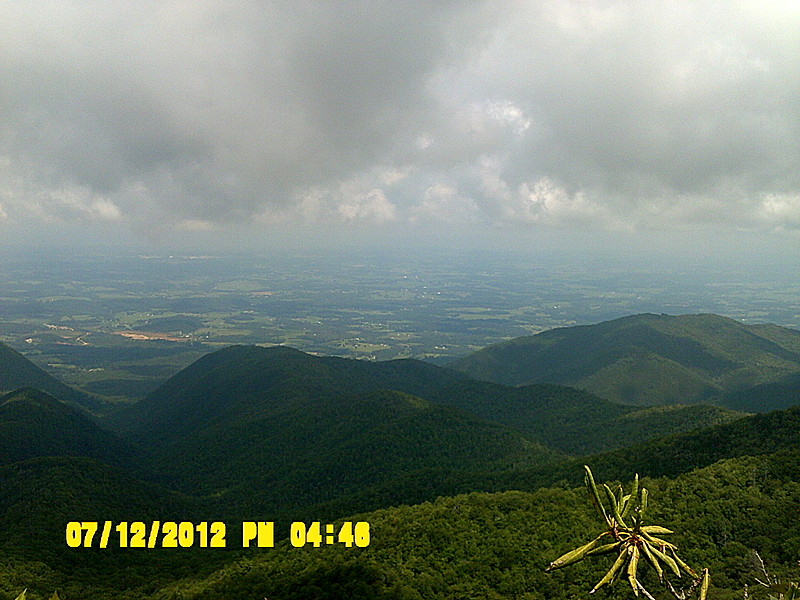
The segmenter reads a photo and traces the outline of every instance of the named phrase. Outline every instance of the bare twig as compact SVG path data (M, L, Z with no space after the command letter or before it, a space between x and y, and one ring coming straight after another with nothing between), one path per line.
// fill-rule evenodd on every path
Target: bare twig
M655 600L655 599L644 587L638 579L636 581L639 591L649 600Z

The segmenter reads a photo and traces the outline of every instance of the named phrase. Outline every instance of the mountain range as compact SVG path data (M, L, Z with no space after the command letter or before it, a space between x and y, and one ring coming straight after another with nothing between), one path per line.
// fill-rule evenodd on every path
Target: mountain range
M748 325L728 318L710 314L673 316L667 315L641 314L592 325L552 329L536 335L517 338L487 347L450 364L452 368L476 378L515 386L543 382L562 384L586 390L613 401L637 405L687 404L712 401L752 412L787 407L797 402L800 367L800 331L768 324ZM747 390L761 385L752 402L746 399Z
M0 593L12 597L28 586L33 598L49 596L56 587L73 597L111 598L128 588L130 598L218 598L234 592L237 597L303 598L447 598L470 594L491 598L566 597L577 589L563 578L554 587L535 576L539 597L520 578L519 566L533 564L523 549L532 541L517 531L528 518L535 536L566 535L590 526L588 507L564 508L564 503L586 503L571 487L580 485L584 462L607 480L626 480L638 471L675 506L658 510L682 523L692 522L695 505L682 503L680 492L713 480L714 494L746 499L747 506L731 509L733 500L696 500L720 527L748 508L761 519L791 513L800 451L800 408L794 407L792 359L796 331L770 326L740 326L710 315L675 317L641 315L584 328L569 328L488 348L446 369L413 359L373 362L310 355L287 347L233 346L208 354L169 379L142 400L97 419L62 388L36 389L43 372L16 353L1 354L0 372L30 373L18 380L23 387L0 397L0 554L12 568L0 578ZM76 520L230 522L232 541L241 520L274 520L284 536L291 521L332 521L359 513L374 526L375 549L364 553L366 563L334 548L299 555L238 560L241 551L170 551L76 550L64 546L64 523ZM653 385L648 391L650 402L626 403L555 382L495 381L472 370L475 365L495 365L497 381L507 352L509 373L523 373L528 360L540 361L530 372L567 373L541 349L548 345L588 380L624 375L623 362L637 339L640 354L654 353L640 365L669 364L670 374L686 371L714 388L706 397L719 405L667 402L673 386L664 386L657 402ZM724 557L754 538L780 571L789 563L798 538L795 524L764 537L747 528L718 531L704 520L687 540L706 548L704 556L724 575L719 587L740 593L744 574ZM480 557L488 543L491 553L460 572L461 584L440 572L429 552L461 556L460 543ZM530 556L550 556L565 544L558 541ZM782 408L765 414L748 414L758 402L761 409ZM747 357L762 361L763 374L747 363ZM408 536L413 530L421 537L417 547ZM327 596L309 590L335 587ZM437 526L444 539L432 541ZM425 573L419 582L410 573ZM513 572L515 581L499 574Z

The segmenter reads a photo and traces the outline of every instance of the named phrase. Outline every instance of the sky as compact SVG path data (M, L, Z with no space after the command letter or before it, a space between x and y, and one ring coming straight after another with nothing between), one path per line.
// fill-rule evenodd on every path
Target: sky
M598 245L660 240L679 249L690 239L699 252L713 235L717 245L797 252L800 240L800 2L796 1L432 1L108 1L3 1L0 10L0 238L33 245L52 239L110 240L133 239L155 245L194 238L219 244L291 239L329 245L358 237L369 241L443 239L476 245L511 236L520 244L546 244L556 239L599 240Z

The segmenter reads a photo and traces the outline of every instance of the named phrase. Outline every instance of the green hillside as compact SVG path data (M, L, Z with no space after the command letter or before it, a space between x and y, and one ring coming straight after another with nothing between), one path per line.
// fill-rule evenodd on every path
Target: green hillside
M207 578L209 570L237 558L235 553L206 550L133 552L67 549L63 543L63 524L70 520L227 520L235 523L243 518L273 518L272 513L242 513L235 493L219 504L214 498L194 499L145 482L93 460L68 457L31 459L0 468L0 549L9 566L0 579L0 589L10 598L23 587L32 587L41 599L57 587L68 597L119 598L117 590L127 588L126 598L216 598L220 596L252 598L441 598L464 597L509 598L568 598L591 587L603 569L582 565L568 573L543 574L543 567L596 525L584 493L568 488L579 483L583 461L569 460L528 470L522 464L505 466L505 470L434 468L409 471L370 488L360 486L354 505L398 506L420 499L423 504L383 510L351 520L369 521L373 537L369 548L277 548L246 553L253 562L233 563ZM657 522L688 533L676 539L686 559L709 566L714 573L715 598L739 598L747 576L747 549L757 548L777 573L784 574L800 548L799 520L793 520L800 497L800 408L743 418L699 432L686 433L586 459L600 479L629 479L632 472L675 479L646 480L654 499ZM403 394L378 392L362 399L361 411L378 398L402 419L433 408L426 402ZM306 521L342 517L334 502L295 516ZM509 490L503 493L434 498L474 490ZM403 427L390 422L382 436L397 428L396 439L402 441ZM737 457L716 465L714 461L727 456ZM252 484L262 492L268 489L257 481Z
M584 455L625 446L675 433L708 427L741 418L744 413L709 405L679 405L648 407L624 405L603 399L585 391L553 384L535 384L518 387L505 386L484 381L466 380L442 387L427 397L432 401L460 408L482 418L499 422L515 428L545 445L569 454Z
M68 548L65 542L65 525L71 521L151 522L155 520L196 521L218 517L207 512L198 501L133 477L124 471L91 459L75 457L48 457L28 460L0 467L0 555L3 559L3 567L0 571L0 598L14 598L24 588L29 588L33 597L48 598L56 588L63 598L119 598L120 591L130 587L140 588L135 597L146 598L155 580L168 581L172 578L204 573L222 564L227 557L198 549L192 553L164 550L153 552L115 549L113 541L110 548Z
M719 402L735 410L746 410L754 406L766 411L777 410L800 405L800 373L795 373L774 382L760 384L746 389L729 392L719 398Z
M678 407L667 409L643 409L615 404L579 390L552 385L517 388L470 380L450 370L411 360L376 362L313 356L285 347L268 348L235 346L207 355L179 373L141 402L110 417L107 424L147 446L153 454L151 477L190 494L211 495L221 503L234 501L237 506L281 512L288 505L295 510L330 504L359 510L387 505L379 498L396 498L393 480L432 470L466 473L502 472L551 465L560 453L586 454L738 418L741 414L710 407ZM417 494L419 488L405 491L413 501L433 497Z
M608 478L625 479L633 471L656 477L676 477L722 460L750 456L761 456L783 451L800 451L800 406L787 410L749 416L715 426L667 436L580 458L565 457L562 461L528 468L523 467L491 472L459 472L443 469L432 469L425 473L410 473L386 483L362 490L353 497L344 497L323 507L326 513L334 512L339 514L356 511L359 506L389 506L410 501L421 502L428 498L453 495L470 491L534 490L555 485L579 485L583 476L581 466L588 461Z
M498 470L554 463L559 455L507 427L478 419L455 409L431 404L417 397L392 390L358 395L300 401L260 417L237 418L232 415L198 425L191 435L176 436L151 443L153 471L158 481L194 495L212 496L219 507L236 506L239 512L267 512L279 516L291 511L296 515L313 505L351 494L411 472L432 468L441 468L464 472Z
M800 407L794 407L786 410L754 415L707 429L669 436L596 456L597 461L611 468L615 465L624 465L635 470L661 476L675 476L700 466L705 466L722 459L751 455L762 455L788 449L800 451Z
M13 598L24 586L32 589L31 599L47 598L57 588L63 598L191 599L242 598L284 600L313 598L348 599L373 598L388 599L487 598L501 600L582 598L610 565L603 557L548 574L543 571L548 563L600 529L583 487L551 487L528 492L470 493L335 520L369 522L370 542L366 548L333 546L294 548L285 541L272 548L233 554L199 550L135 552L63 549L63 522L72 518L95 519L100 507L112 519L198 518L198 508L185 498L134 480L99 464L75 459L36 459L0 469L0 476L13 475L14 486L0 498L0 547L6 562L0 577L0 597ZM791 518L800 512L800 452L794 450L728 460L669 479L644 478L642 482L650 491L652 520L677 531L671 538L689 563L711 569L713 586L710 598L725 600L741 599L744 584L753 584L756 573L749 560L750 549L758 550L775 576L799 578L796 562L800 547L800 520ZM628 598L630 591L619 585L608 598ZM594 470L599 482L610 479L603 468ZM20 530L20 523L35 523L37 528ZM646 581L657 586L643 565Z
M654 500L653 518L678 531L682 557L713 569L716 600L739 599L749 576L748 548L758 549L777 574L785 575L800 552L799 510L800 407L750 416L709 406L624 406L583 391L551 384L512 387L481 381L418 361L370 362L312 356L292 349L237 346L209 354L172 378L140 404L121 411L106 421L143 446L124 443L70 407L41 392L23 389L0 398L0 488L0 598L13 598L27 586L33 600L48 597L57 587L62 598L169 599L212 598L477 598L514 599L583 597L605 569L588 565L547 575L542 569L597 525L580 484L583 463L591 464L599 479L629 480L635 471L643 475ZM63 528L69 520L105 521L224 521L230 524L230 548L168 550L78 549L66 547ZM294 548L285 544L262 551L237 549L242 520L273 520L278 538L287 535L290 521L369 521L372 540L368 548ZM773 339L784 332L768 330Z
M559 464L496 475L492 483L494 490L515 489L532 489L564 482L570 485L577 485L582 477L580 466L588 461L609 478L624 479L631 472L645 473L654 477L676 477L696 469L708 466L718 461L746 456L761 456L783 451L800 451L800 406L785 410L748 416L730 422L699 430L670 435L610 451L580 458L568 458ZM450 483L451 488L467 484L454 477ZM474 480L466 485L476 485Z
M382 390L393 390L424 397L430 390L447 383L464 379L464 375L415 360L395 360L376 363L351 359L313 356L288 347L232 346L206 355L174 376L140 402L108 417L105 422L112 429L150 440L193 432L199 426L214 420L260 418L307 401Z
M10 392L19 388L32 388L44 391L63 401L72 403L91 410L96 410L103 405L100 401L63 383L36 365L21 354L5 344L0 343L0 392Z
M219 598L268 598L272 600L329 599L436 599L469 598L546 600L584 597L610 565L610 559L601 557L549 575L543 571L549 562L601 529L583 489L550 488L532 492L476 493L445 498L415 506L387 509L351 518L370 523L371 541L367 548L319 547L292 548L289 544L233 564L207 579L192 578L162 591L156 598L211 600ZM745 583L753 585L756 572L750 564L750 549L758 550L775 575L797 575L796 559L800 550L800 519L775 519L776 515L796 515L800 511L799 454L784 452L761 458L747 457L721 462L671 480L642 480L651 492L650 510L654 521L676 530L674 540L689 563L710 568L713 585L709 597L719 600L741 599ZM629 598L627 583L618 585L607 598ZM657 587L650 572L647 580Z
M107 418L105 422L111 428L151 444L193 435L211 425L271 418L291 410L307 410L308 401L319 402L381 390L394 390L424 398L433 404L451 406L484 420L503 424L518 430L528 437L562 452L583 454L601 451L672 433L729 421L739 417L740 413L713 407L680 407L646 410L608 401L581 390L555 385L535 385L519 388L473 380L460 373L414 360L375 362L309 355L287 347L264 348L251 346L234 346L205 356L176 375L142 401Z
M42 456L79 456L96 459L114 465L129 465L133 463L135 454L130 446L109 432L102 429L81 411L54 398L45 393L28 387L0 396L0 465Z
M702 402L761 384L776 382L800 371L800 331L771 325L746 325L718 315L688 315L678 316L642 314L592 325L556 329L490 346L449 365L475 378L511 385L545 382L575 386L611 400L638 405L655 405ZM755 397L752 402L739 402L735 408L752 412L767 410L773 406L761 407Z

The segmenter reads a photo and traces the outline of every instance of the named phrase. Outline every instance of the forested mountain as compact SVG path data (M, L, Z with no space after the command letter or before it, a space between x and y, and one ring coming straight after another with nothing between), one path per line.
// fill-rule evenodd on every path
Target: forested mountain
M402 503L403 493L411 497L414 490L422 490L431 497L459 494L473 490L491 491L530 490L557 485L579 486L583 477L582 464L590 463L607 478L623 480L635 472L652 477L676 477L722 460L750 456L763 456L783 451L800 452L800 406L787 410L747 416L734 421L706 428L667 436L588 456L568 457L557 463L488 473L462 472L441 469L424 474L411 473L390 483L360 492L362 497L341 499L336 505L339 512L354 512L359 505L370 503L376 506ZM413 498L418 502L424 501L425 497L421 494Z
M205 356L176 375L142 401L109 416L105 422L112 429L156 446L186 436L194 436L210 425L266 419L293 410L308 410L308 401L322 403L374 391L391 390L421 397L434 404L454 407L481 419L504 424L520 431L530 438L568 453L591 453L675 432L712 425L741 417L740 413L708 406L696 407L678 406L660 409L645 409L608 401L587 392L559 385L533 385L520 388L474 380L454 371L414 360L375 362L311 355L286 347L233 346ZM627 431L623 440L619 433L623 428Z
M198 426L208 422L230 419L261 418L310 400L319 400L380 390L393 390L423 397L441 385L467 378L462 374L416 360L400 360L373 362L333 357L318 357L287 347L232 346L206 355L174 376L140 402L108 418L106 422L111 428L149 441L194 432Z
M476 471L546 464L557 460L558 454L517 431L392 388L420 391L460 379L460 375L416 361L396 361L374 364L361 361L315 357L287 348L232 347L207 356L174 377L139 404L113 418L120 430L146 445L152 455L152 473L162 482L189 493L216 496L221 504L230 503L256 510L283 511L289 506L296 510L364 489L416 470L435 468ZM429 374L435 372L440 377L435 381Z
M0 397L0 465L43 456L79 456L97 459L112 465L129 466L134 462L136 454L132 447L113 434L101 428L83 412L41 391L29 388L23 388Z
M599 478L627 480L639 471L659 503L659 523L689 532L677 540L689 558L715 569L716 598L741 598L748 548L757 548L782 574L798 550L796 525L772 526L797 507L800 451L800 407L753 416L708 406L637 407L615 403L583 391L552 384L513 387L471 379L463 374L410 359L376 363L309 355L292 349L237 346L209 354L168 380L138 405L127 407L103 421L124 435L103 431L85 414L42 392L24 388L0 397L0 549L7 567L0 575L0 597L14 598L26 586L35 600L58 588L62 598L126 598L369 598L566 598L587 591L604 570L582 565L568 575L542 573L545 564L592 532L591 508L579 487L584 463L591 464ZM230 549L70 549L63 541L66 521L224 521L230 525ZM369 521L373 538L368 548L293 548L285 544L262 553L238 550L242 520L275 520L277 539L287 535L289 521L334 521ZM232 562L243 553L253 562Z
M800 373L800 331L772 325L746 325L731 319L711 314L678 316L641 314L592 325L555 329L490 346L454 362L450 366L475 378L511 385L545 382L575 386L614 401L639 405L655 405L702 402L716 398L725 403L727 393L742 391L757 385L778 382L791 375ZM773 401L762 409L755 397L752 402L738 400L732 407L753 412L778 408Z
M93 521L111 519L116 521L149 520L171 518L188 519L202 516L201 504L189 497L132 477L125 471L93 459L76 456L41 457L18 462L0 467L4 484L0 502L0 546L31 550L31 559L49 549L53 557L63 557L68 554L64 545L65 524L69 521Z
M61 400L75 404L91 410L97 409L101 405L100 401L86 394L68 386L36 365L27 358L7 345L0 342L0 392L7 392L26 387L44 391Z
M709 465L719 460L743 456L758 456L788 449L800 450L800 405L786 410L754 415L731 422L700 430L673 435L598 455L595 461L607 466L607 472L615 472L617 477L624 477L623 470L634 470L657 476L672 477L699 467Z
M613 557L595 557L562 571L544 573L547 563L595 535L602 528L583 488L566 489L559 487L528 492L478 493L444 498L414 506L387 509L351 518L369 523L372 541L366 549L335 546L292 548L286 542L279 548L238 561L206 579L191 577L155 596L164 599L268 598L272 600L337 599L435 599L470 598L544 600L586 597L588 591L609 568ZM797 578L796 561L800 531L800 519L776 519L777 515L796 515L800 510L799 453L795 451L724 461L673 479L642 479L651 496L649 509L652 521L676 531L671 538L689 564L710 569L713 583L708 597L718 600L740 600L747 584L753 593L758 572L750 557L756 549L776 576ZM620 582L605 597L619 599L632 597L627 582ZM640 562L640 568L651 592L660 587L649 565Z
M554 463L560 453L585 454L738 418L741 414L710 407L676 407L655 410L618 405L578 390L548 384L519 388L469 380L460 374L414 360L372 362L313 356L285 347L235 346L207 355L176 375L142 401L111 416L106 423L148 448L152 455L151 477L187 493L216 496L220 502L280 512L287 504L297 510L346 498L365 497L364 503L348 503L356 511L383 505L370 490L388 487L396 494L396 478L421 479L432 469L470 473L541 467Z
M583 390L552 384L535 384L513 387L475 380L467 380L453 383L438 389L428 397L435 402L460 408L483 418L503 423L521 431L546 445L570 454L588 454L625 446L674 433L707 427L741 418L744 413L709 405L676 405L649 407L625 405L603 399Z
M720 403L735 410L752 411L765 411L778 410L794 406L800 405L800 373L794 373L776 381L757 385L753 387L729 392L718 398Z

